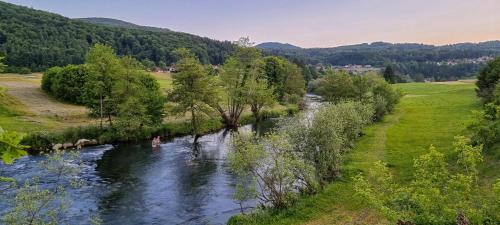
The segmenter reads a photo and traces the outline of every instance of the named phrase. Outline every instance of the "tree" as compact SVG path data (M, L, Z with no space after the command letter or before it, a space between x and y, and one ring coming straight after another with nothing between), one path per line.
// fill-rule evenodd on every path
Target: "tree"
M360 102L347 101L336 104L326 104L318 109L314 116L303 115L283 120L279 125L279 130L286 134L294 152L298 154L310 165L314 166L317 180L314 181L323 186L339 176L343 155L348 152L354 145L355 140L357 140L362 129L371 122L373 111L371 104L364 104ZM308 192L314 192L314 185L305 185L310 188Z
M97 44L90 49L86 57L86 63L88 66L90 71L89 80L85 86L85 92L86 104L93 115L99 115L101 129L104 115L108 117L109 124L112 125L112 116L116 115L117 109L116 99L113 98L113 87L117 80L119 75L122 74L122 68L120 65L120 61L111 47L101 44Z
M391 65L387 65L384 71L383 76L385 80L389 83L393 84L396 83L396 75Z
M269 107L275 104L276 100L274 93L274 88L269 86L267 80L263 78L249 79L249 94L248 98L249 104L253 115L256 121L258 122L262 119L261 114L261 110L265 107Z
M5 57L1 57L0 55L0 73L1 73L5 70L6 64L5 66L4 61Z
M144 67L147 71L150 71L156 66L154 62L148 59L144 59L142 62L142 63Z
M469 145L469 140L463 137L455 137L455 145L456 163L448 165L445 155L441 153L431 146L428 153L417 158L414 162L414 180L405 185L401 185L395 181L387 166L381 162L377 162L369 173L368 179L361 175L355 176L355 193L363 198L392 220L404 221L410 224L456 224L458 217L460 221L470 221L470 224L495 224L499 223L498 211L494 211L500 206L497 196L484 202L487 196L481 195L485 188L479 188L477 168L482 160L482 147ZM491 192L496 193L500 180L496 180Z
M300 102L305 93L305 87L306 87L304 78L300 69L297 65L287 62L285 66L285 70L286 76L283 82L283 100L289 103L296 104Z
M54 67L47 70L44 74L42 78L42 88L45 92L59 100L76 104L84 104L85 100L84 96L85 86L88 80L89 71L86 65L70 65L63 67Z
M495 86L499 83L500 75L500 58L490 61L486 67L482 69L477 78L476 87L477 85L476 91L477 95L486 103L492 102L494 98L494 94Z
M274 93L278 99L278 100L282 102L297 103L297 99L301 99L305 92L305 81L301 71L299 67L294 64L289 62L281 57L273 56L268 56L263 58L263 71L270 87L274 87ZM287 101L291 99L291 102Z
M320 95L324 97L326 101L337 102L347 99L354 98L355 88L352 80L350 76L347 72L343 71L335 71L337 72L330 71L324 78L320 80L319 87L316 88L316 92Z
M200 134L200 125L204 117L210 114L209 102L216 98L216 91L214 87L214 81L213 77L208 76L207 72L196 57L189 50L182 48L174 51L178 58L176 65L177 72L172 74L173 82L173 89L169 95L169 99L176 104L172 111L176 114L184 115L185 113L189 112L191 117L191 124L193 137Z
M0 159L3 163L7 164L11 164L14 160L23 156L27 154L25 150L29 147L20 144L22 139L24 135L20 133L9 131L3 130L0 126Z
M122 72L117 78L115 83L112 88L112 94L118 108L116 113L117 119L116 127L122 138L126 140L131 140L136 139L135 134L147 126L152 126L160 122L163 117L164 100L164 96L160 89L159 85L154 77L142 70L142 66L140 62L129 56L126 56L120 59L120 64L122 68Z
M293 151L286 134L280 134L272 133L267 135L259 140L255 138L254 134L238 134L233 140L232 145L233 147L229 153L228 158L231 171L238 175L238 180L235 199L240 202L247 199L248 195L243 195L242 191L246 191L250 194L257 189L257 197L263 207L270 206L274 208L286 208L293 204L300 194L304 184L304 180L310 180L314 181L314 169ZM259 188L254 187L256 183Z
M239 126L239 119L242 113L249 101L249 79L253 79L258 78L261 71L261 65L260 61L261 55L260 51L254 48L248 47L249 43L247 39L243 39L230 58L223 65L219 78L221 90L221 94L219 98L213 100L210 104L221 116L223 123L230 128L234 128Z

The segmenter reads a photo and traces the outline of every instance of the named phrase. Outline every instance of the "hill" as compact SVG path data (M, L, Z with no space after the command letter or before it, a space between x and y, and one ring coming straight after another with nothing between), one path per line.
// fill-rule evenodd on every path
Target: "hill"
M132 23L116 19L109 18L95 17L91 17L87 18L75 18L75 20L83 21L86 22L100 25L104 25L114 27L129 28L158 32L169 32L172 30L165 28L161 28L146 26L139 25Z
M268 49L287 50L292 50L301 49L301 47L300 47L286 43L272 42L265 42L255 46L256 48L263 49Z
M439 46L410 43L402 43L396 44L381 42L367 43L329 48L303 48L299 49L267 48L263 50L268 54L279 55L308 64L318 64L343 66L348 65L369 65L377 67L383 67L388 64L392 64L400 74L407 74L414 76L421 74L427 77L431 77L437 80L452 80L458 78L471 76L481 69L489 59L496 56L500 56L500 41L490 41L479 43L464 43L449 45Z
M179 47L186 47L196 54L203 63L221 64L233 48L233 44L227 41L218 41L194 35L159 28L153 29L117 20L103 19L89 19L85 21L67 18L59 15L12 4L0 2L0 55L6 55L6 64L10 67L7 69L14 72L24 67L36 71L41 71L49 67L83 63L85 55L90 46L96 43L104 43L112 46L119 55L129 54L140 60L148 59L158 64L162 62L169 64L175 61L170 51Z

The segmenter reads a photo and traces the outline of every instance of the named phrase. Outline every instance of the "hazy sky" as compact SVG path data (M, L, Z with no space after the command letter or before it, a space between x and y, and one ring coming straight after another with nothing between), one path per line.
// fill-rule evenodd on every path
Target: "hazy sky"
M82 17L105 17L119 19L143 25L162 27L221 40L236 40L242 36L248 36L255 42L277 41L289 43L303 47L326 47L377 41L398 42L411 42L433 44L444 44L462 42L477 42L489 40L500 40L500 0L325 0L204 0L7 0L9 2L57 13L71 18Z

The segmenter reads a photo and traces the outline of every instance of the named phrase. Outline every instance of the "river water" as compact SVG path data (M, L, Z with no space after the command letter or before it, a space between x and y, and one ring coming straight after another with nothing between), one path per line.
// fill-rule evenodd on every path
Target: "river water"
M139 224L225 224L231 216L239 213L239 206L232 199L235 183L235 177L229 172L226 157L232 135L231 131L220 130L219 132L202 136L194 144L191 135L164 141L159 149L152 149L150 142L138 144L105 145L81 149L81 155L84 166L81 179L85 180L85 187L67 192L73 201L66 219L67 224L87 224L88 218L92 215L99 215L104 224L118 225ZM41 170L38 164L46 158L43 156L27 156L16 161L11 165L4 165L0 163L0 176L11 177L20 182L32 177L40 177L41 186L50 185L52 179ZM274 127L275 120L269 120L256 125L247 125L240 128L238 132L247 132L252 131L262 134ZM5 199L1 199L0 206L0 215L6 213L11 203ZM307 102L311 109L317 107L316 97L309 94ZM12 193L1 192L5 197ZM248 202L249 207L256 202Z

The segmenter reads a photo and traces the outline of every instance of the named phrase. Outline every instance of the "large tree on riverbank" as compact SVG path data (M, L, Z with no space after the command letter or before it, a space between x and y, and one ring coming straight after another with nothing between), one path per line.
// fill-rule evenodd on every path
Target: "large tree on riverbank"
M174 53L178 58L176 65L177 72L172 74L173 82L173 89L168 98L177 105L173 109L174 114L183 115L189 113L191 117L192 134L195 136L200 133L200 126L204 117L208 116L211 109L207 103L216 97L216 90L214 84L214 77L209 76L205 68L196 57L195 55L185 48L175 50Z
M160 122L163 117L163 111L165 99L155 78L143 71L142 65L132 57L126 56L122 58L118 58L111 47L105 45L97 44L88 52L86 64L89 69L89 77L85 87L85 103L93 115L98 115L101 120L101 128L104 115L108 118L109 125L113 127L112 118L117 116L119 120L118 127L127 130L132 131L147 125L152 125Z
M250 90L250 79L257 79L262 71L261 68L261 53L258 49L251 47L251 44L247 38L243 38L238 42L238 46L235 51L222 67L221 75L219 76L220 80L221 94L219 98L212 102L211 105L221 116L223 123L228 127L237 127L239 124L239 119L245 107L249 102Z
M89 82L86 83L86 104L93 115L99 115L100 119L100 125L102 128L103 117L107 115L109 124L112 127L112 116L116 115L117 105L113 98L113 86L116 82L120 74L122 74L122 68L119 59L115 54L112 47L100 44L96 44L93 48L90 49L86 57L86 63L90 69Z

